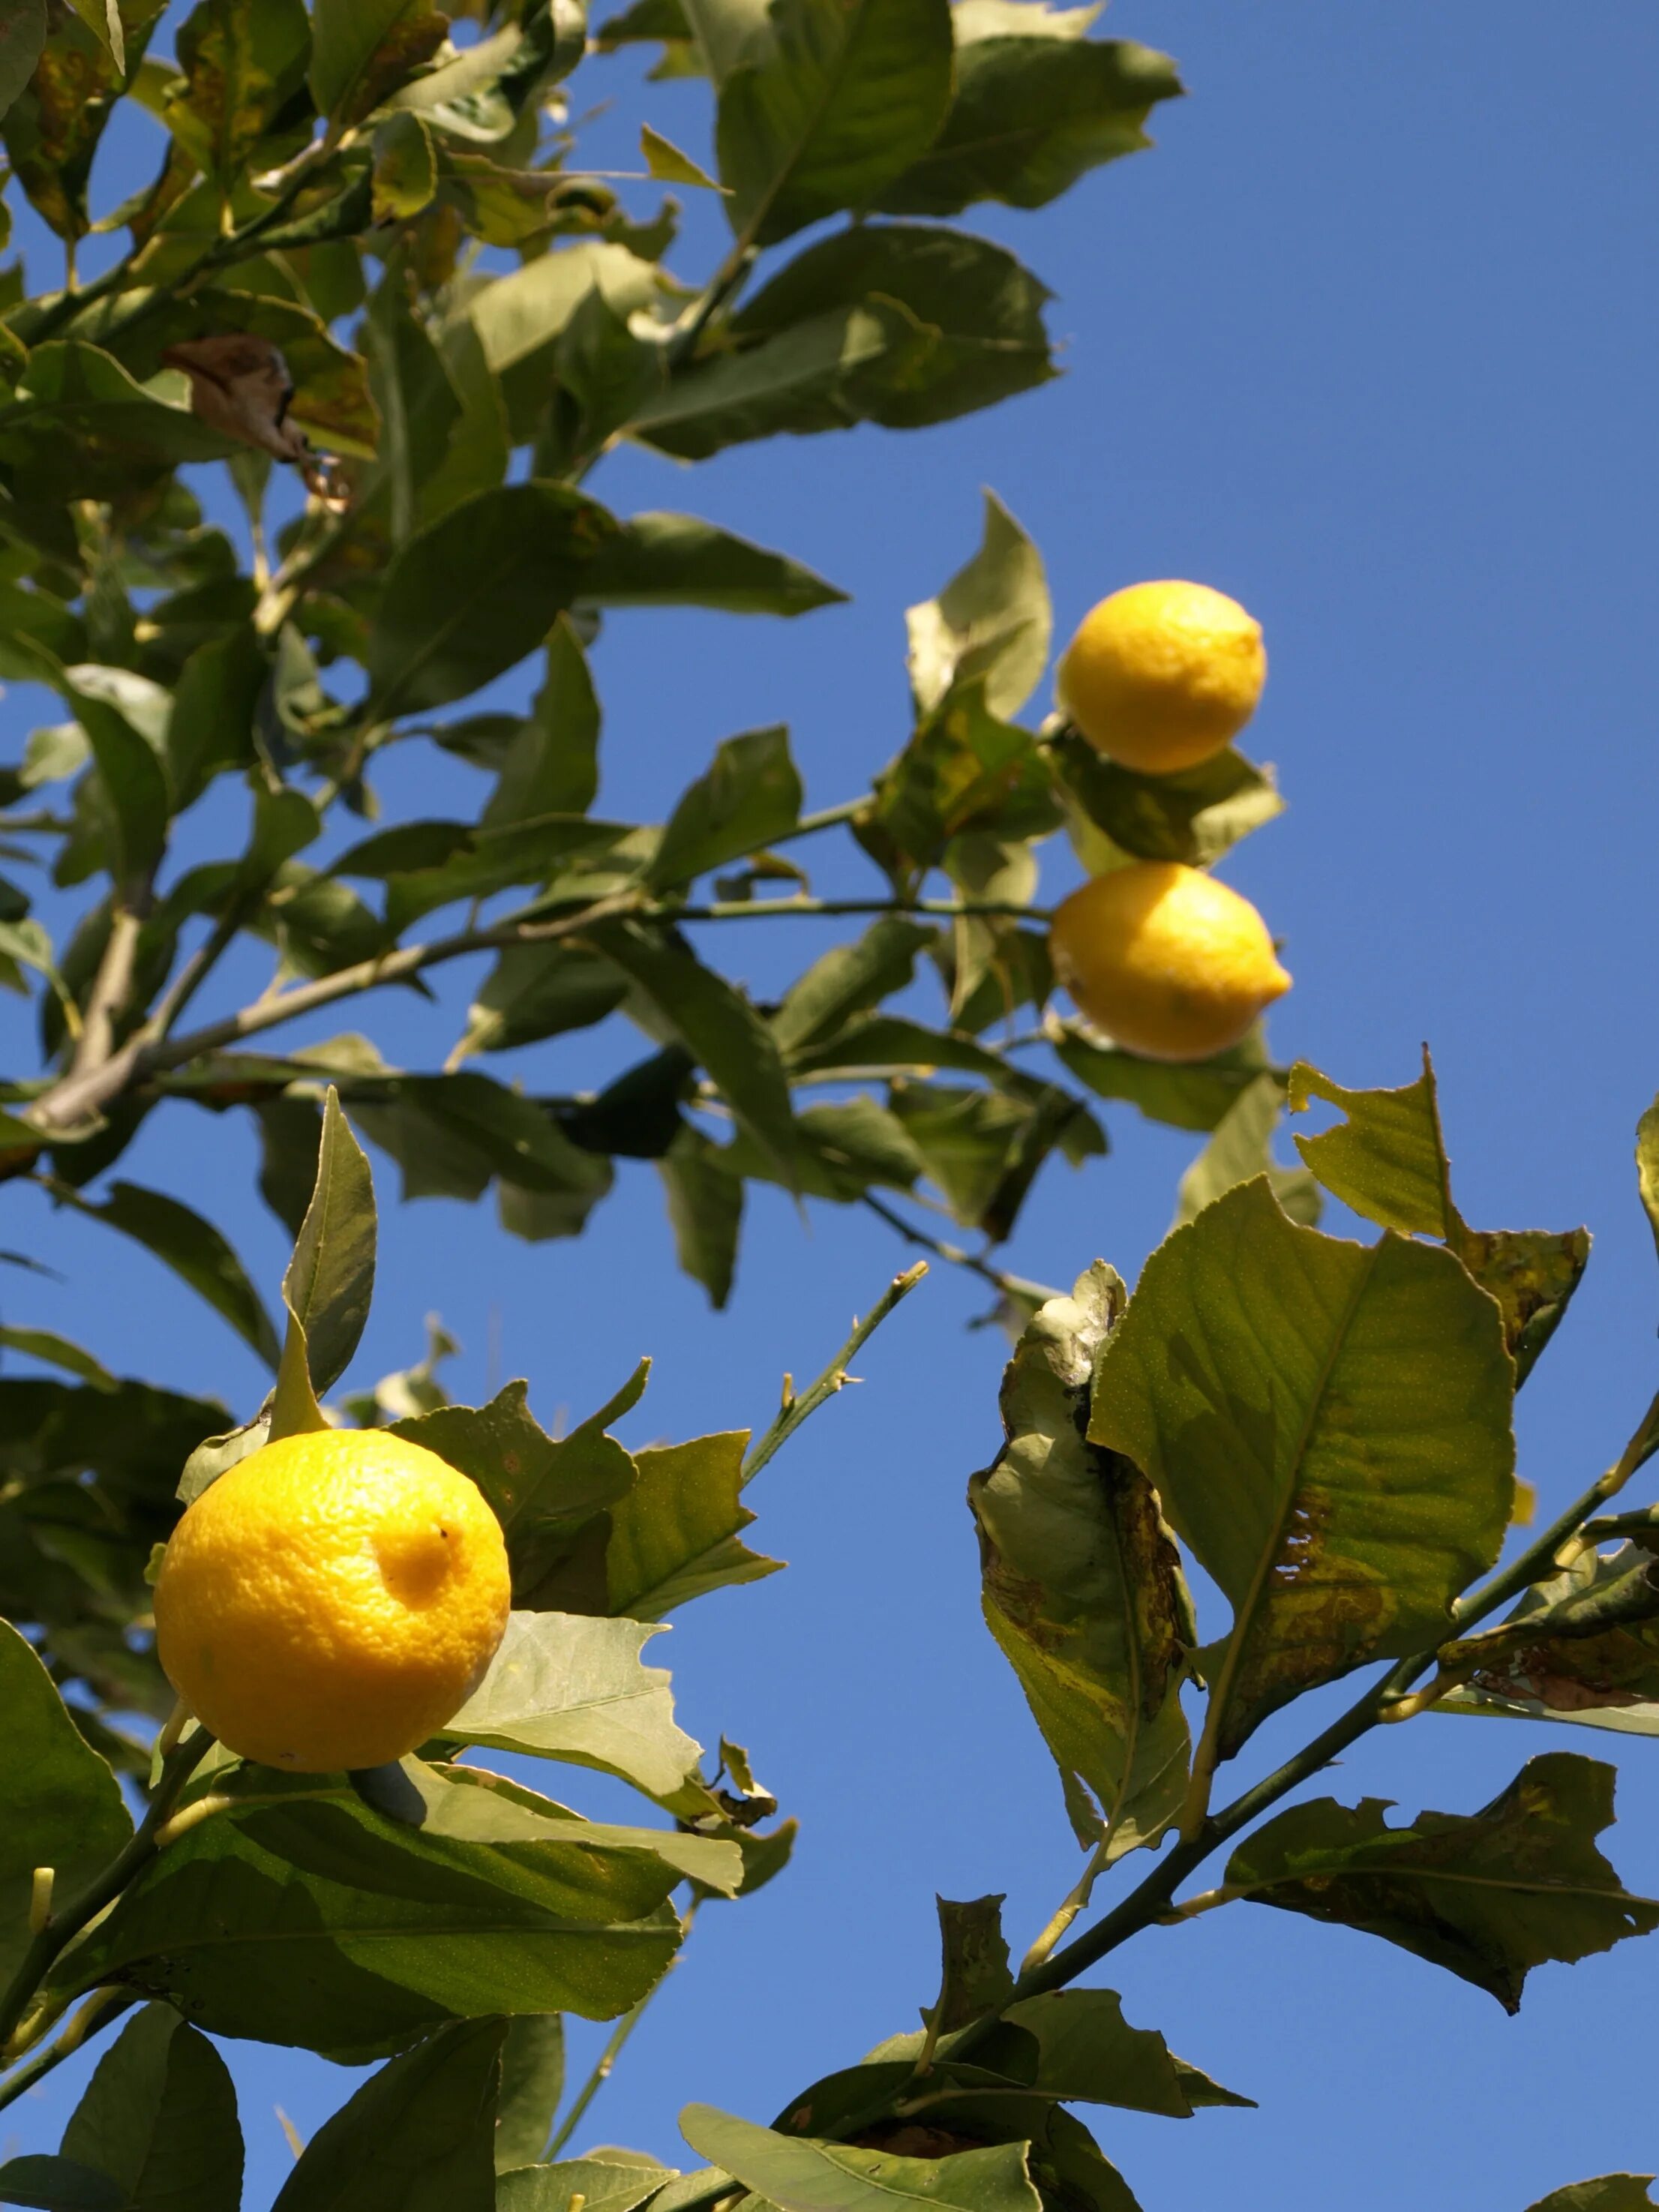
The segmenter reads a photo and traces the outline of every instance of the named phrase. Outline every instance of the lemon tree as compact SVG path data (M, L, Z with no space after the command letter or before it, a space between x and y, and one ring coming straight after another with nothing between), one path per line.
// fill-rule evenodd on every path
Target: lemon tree
M225 2045L246 2038L377 2068L299 2158L281 2210L890 2212L894 2197L986 2212L1152 2212L1158 2170L1119 2171L1114 2110L1181 2119L1245 2105L1085 1976L1144 1931L1253 1904L1363 1929L1516 2007L1534 1966L1593 1954L1659 1922L1604 1856L1612 1770L1577 1752L1533 1757L1495 1799L1390 1820L1376 1799L1306 1792L1373 1729L1441 1712L1659 1732L1659 1514L1631 1488L1659 1444L1659 1410L1550 1525L1516 1540L1512 1405L1583 1273L1584 1231L1475 1231L1455 1209L1431 1071L1395 1091L1358 1091L1269 1051L1261 1016L1288 987L1271 921L1212 870L1280 810L1272 774L1237 750L1267 672L1259 625L1214 585L1112 575L1058 662L1041 553L994 496L977 550L906 623L910 706L845 788L808 800L783 727L737 732L647 822L598 812L602 711L588 651L612 611L689 606L793 620L843 595L790 555L686 513L617 512L604 465L624 444L693 464L737 445L869 422L908 434L1019 396L1054 374L1043 280L964 216L1048 206L1089 170L1142 149L1175 64L1042 0L641 0L589 25L580 0L478 0L454 21L423 0L9 0L0 27L0 678L53 719L20 723L0 776L0 979L39 1025L0 1102L0 1176L140 1244L266 1363L270 1389L234 1407L149 1385L8 1305L0 1387L0 1687L11 1748L0 1823L0 2107L95 2045L98 2063L61 2139L6 2155L0 2202L62 2212L237 2212L243 2142ZM997 1898L939 1901L940 1967L921 2020L799 2090L772 2126L708 2106L685 2052L683 2171L634 2153L565 2154L700 1911L786 1878L794 1827L739 1743L691 1741L650 1641L682 1606L775 1573L744 1498L926 1268L897 1274L817 1376L759 1425L633 1450L619 1438L646 1372L555 1434L515 1380L479 1407L451 1403L429 1357L366 1392L350 1374L374 1286L377 1201L365 1142L398 1169L405 1197L495 1198L504 1232L532 1242L598 1232L619 1174L659 1176L681 1263L718 1307L732 1285L750 1185L876 1214L910 1246L983 1280L1014 1340L995 1437L969 1484L987 1625L1025 1693L1083 1868L1046 1923L1011 1949ZM1096 1165L1119 1105L1203 1138L1134 1292L1084 1242L1070 1291L1017 1279L999 1255L1038 1175ZM190 1108L252 1121L263 1195L294 1240L277 1297L191 1200L118 1172L148 1117ZM708 88L706 142L687 152L640 115L638 175L584 165L582 126L621 48ZM425 992L418 1064L394 1066L365 1033L296 1048L290 1024L400 984ZM765 1000L733 981L733 941L787 945L802 916L841 927ZM393 763L441 756L477 779L454 816L399 812ZM1645 2184L1612 2174L1544 2198L1534 2212L1629 2212ZM678 240L680 193L714 193L730 239L705 266ZM593 2075L565 2094L562 2021L614 2024ZM109 205L99 149L149 133L149 180ZM634 1039L620 1078L553 1082L604 1034ZM1278 1160L1275 1125L1315 1104L1335 1118ZM1640 1189L1659 1223L1659 1121L1640 1135ZM1359 1243L1316 1227L1323 1193L1368 1225ZM833 854L863 871L853 892L823 892Z

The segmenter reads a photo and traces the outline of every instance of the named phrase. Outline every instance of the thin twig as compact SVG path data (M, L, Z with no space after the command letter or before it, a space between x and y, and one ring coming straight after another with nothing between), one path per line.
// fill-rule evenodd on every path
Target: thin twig
M848 1340L807 1390L797 1396L787 1379L780 1410L744 1459L739 1485L746 1486L820 1406L846 1385L859 1379L847 1373L848 1363L893 1310L927 1273L927 1263L922 1261L894 1278L866 1316L855 1322Z
M659 908L661 917L685 922L795 916L915 915L948 919L1016 916L1045 923L1051 918L1050 910L1013 901L917 900L817 898L802 896L769 900L715 902L700 905L688 904Z
M862 1194L862 1204L908 1243L933 1254L936 1257L971 1272L1006 1297L1034 1298L1044 1303L1061 1293L1052 1287L1032 1282L999 1269L977 1255L922 1230L868 1190Z
M33 2087L60 2063L83 2046L88 2038L137 2001L136 1991L108 1986L94 1991L74 2014L57 2039L40 2050L0 2084L0 2109L3 2109Z

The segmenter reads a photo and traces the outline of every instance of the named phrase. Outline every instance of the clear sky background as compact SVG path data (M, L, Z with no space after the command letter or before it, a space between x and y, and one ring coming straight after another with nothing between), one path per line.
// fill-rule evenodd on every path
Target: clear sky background
M1136 578L1186 574L1236 592L1265 623L1273 674L1248 749L1278 763L1291 811L1226 867L1285 939L1297 988L1273 1014L1273 1043L1352 1085L1410 1080L1423 1038L1435 1046L1462 1209L1477 1224L1595 1230L1589 1279L1522 1404L1522 1472L1556 1505L1613 1458L1659 1379L1659 1273L1631 1172L1632 1126L1659 1083L1653 963L1655 106L1659 11L1638 0L1564 12L1535 1L1117 0L1109 28L1174 52L1194 96L1158 118L1158 150L1108 169L1040 216L975 213L1054 285L1068 375L992 415L908 438L874 431L746 448L691 473L643 455L609 463L593 488L620 510L684 504L798 554L854 593L854 604L789 625L655 614L613 618L595 655L607 715L604 810L659 817L722 734L787 719L817 805L855 794L905 734L902 608L934 591L977 540L979 485L993 485L1043 548L1062 637L1098 596ZM700 1602L661 1643L691 1732L739 1739L804 1832L793 1868L757 1899L710 1911L578 2142L631 2143L680 2163L674 2112L692 2098L768 2120L793 2092L915 2019L937 1975L933 1897L1006 1890L1015 1942L1028 1942L1078 1871L1049 1760L981 1624L963 1482L995 1452L1000 1336L970 1329L983 1290L938 1270L864 1356L865 1386L824 1411L751 1493L759 1547L793 1562L788 1575ZM1571 2179L1659 2163L1651 2075L1655 1942L1534 1974L1522 2014L1379 1942L1241 1905L1139 1939L1109 1963L1129 2016L1261 2106L1175 2123L1104 2113L1098 2133L1150 2212L1416 2204L1515 2212ZM581 1243L528 1247L501 1238L489 1212L433 1200L399 1209L384 1161L381 1291L354 1382L415 1358L428 1309L464 1340L456 1395L524 1372L542 1415L588 1411L647 1350L658 1362L634 1442L765 1421L784 1369L813 1372L903 1255L868 1219L762 1196L726 1315L675 1273L653 1171L629 1166ZM262 1379L234 1338L137 1251L12 1189L3 1242L50 1239L68 1284L10 1292L9 1315L81 1334L111 1365L253 1407ZM1320 1789L1473 1811L1532 1753L1559 1747L1613 1759L1622 1771L1613 1854L1632 1889L1659 1895L1659 1747L1575 1730L1429 1718L1364 1744ZM1099 1254L1132 1276L1163 1231L1192 1141L1119 1109L1109 1160L1047 1170L1010 1250L1021 1273L1064 1282ZM282 1236L253 1195L247 1130L179 1109L152 1122L121 1171L185 1195L227 1227L267 1285L282 1267ZM352 2077L294 2053L238 2054L256 2207L288 2167L276 2104L309 2134ZM441 1060L471 978L454 975L441 1014L388 995L350 1015L410 1066ZM631 64L592 64L577 91L620 95L590 155L625 166L636 108ZM0 2148L51 2148L84 2067L0 2121ZM696 154L708 144L704 87L648 88L651 119ZM428 763L387 789L393 811L443 814L472 791ZM521 1057L547 1088L593 1079L580 1037ZM154 155L138 125L96 179L102 206ZM1267 1726L1242 1765L1266 1767L1310 1729L1305 1706ZM801 954L756 931L740 964L764 988ZM714 232L700 215L676 265L695 276L712 264ZM20 690L4 705L13 743L44 713Z

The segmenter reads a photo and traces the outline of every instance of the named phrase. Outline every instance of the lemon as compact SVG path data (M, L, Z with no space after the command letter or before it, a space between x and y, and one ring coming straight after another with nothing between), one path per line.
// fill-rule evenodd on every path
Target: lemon
M180 1698L221 1742L246 1759L293 1772L372 1767L406 1755L455 1713L480 1680L505 1632L510 1601L509 1567L501 1528L477 1486L422 1446L375 1430L305 1432L268 1444L228 1470L188 1508L168 1544L154 1594L159 1661Z
M1052 920L1049 941L1054 971L1084 1015L1129 1051L1147 1058L1178 1063L1204 1060L1242 1039L1264 1007L1291 988L1261 915L1249 902L1201 871L1173 862L1139 861L1091 880L1063 902Z
M1167 580L1133 585L1103 599L1085 617L1058 665L1057 687L1062 708L1093 747L1129 769L1161 775L1194 766L1223 749L1248 721L1258 702L1267 670L1261 627L1235 599L1198 583Z

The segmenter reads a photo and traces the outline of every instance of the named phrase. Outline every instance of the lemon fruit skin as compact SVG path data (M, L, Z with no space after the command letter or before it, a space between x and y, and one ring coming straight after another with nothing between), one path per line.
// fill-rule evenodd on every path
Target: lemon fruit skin
M380 1431L330 1431L295 1435L266 1445L225 1473L187 1509L168 1544L154 1594L159 1661L181 1699L225 1746L254 1762L299 1773L381 1765L409 1753L455 1713L480 1680L507 1626L511 1579L502 1530L477 1485L424 1448Z
M1079 731L1098 750L1126 767L1147 774L1171 773L1197 765L1226 747L1253 714L1266 680L1267 659L1261 627L1237 600L1200 584L1164 580L1130 586L1102 600L1086 615L1058 665L1057 687L1061 706Z
M1091 880L1063 902L1054 915L1049 941L1054 971L1085 1017L1125 1048L1145 1058L1177 1063L1202 1060L1241 1040L1266 1006L1291 988L1262 918L1249 901L1200 871L1174 862L1139 861Z

